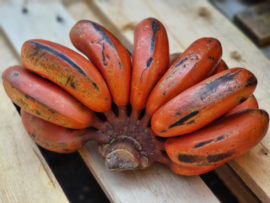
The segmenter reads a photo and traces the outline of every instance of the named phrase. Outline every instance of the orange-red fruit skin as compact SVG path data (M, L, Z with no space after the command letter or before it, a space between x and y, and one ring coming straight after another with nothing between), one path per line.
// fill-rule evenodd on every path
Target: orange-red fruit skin
M3 82L5 90L10 99L19 106L24 109L28 112L38 117L42 118L58 125L70 128L85 128L90 126L94 116L94 113L69 94L59 87L53 83L29 71L21 66L14 66L7 69L3 74Z
M269 116L266 111L258 109L247 109L227 117L214 122L195 132L176 138L170 138L166 141L165 146L166 151L171 160L177 164L190 167L207 166L215 166L220 165L246 152L259 143L267 132L269 123Z
M148 18L139 23L135 28L134 39L135 44L134 44L132 64L132 74L131 85L130 100L131 106L135 109L139 110L145 108L146 101L150 93L154 86L157 82L162 76L168 68L169 62L169 47L167 35L166 31L162 23L157 20L153 18Z
M48 150L53 151L59 153L69 153L74 152L81 148L87 140L85 136L86 132L86 129L77 130L75 129L70 129L55 125L32 115L25 111L21 109L21 115L23 124L26 130L32 139L39 145Z
M180 94L160 108L152 117L151 125L154 132L161 137L169 137L181 135L195 131L213 121L224 114L229 110L246 100L251 95L255 89L257 84L257 78L249 71L242 68L233 68L215 75L209 78L208 78Z
M59 44L43 40L29 40L24 43L21 50L21 57L24 67L50 80L72 95L90 109L99 112L104 112L111 108L111 97L105 81L94 65L84 57L72 50Z
M215 70L211 76L221 72L229 69L227 65L223 59L221 59L217 66Z
M225 117L226 117L242 110L249 109L258 109L259 107L258 103L254 95L251 95L249 98L242 103L238 105L232 109L227 112L227 113L222 116Z
M202 38L197 40L188 47L173 64L169 69L163 76L159 81L152 91L147 101L146 107L146 111L148 115L153 115L156 111L158 109L167 102L188 88L196 84L212 74L216 67L219 62L222 55L222 48L218 40L211 38Z
M131 62L130 57L127 51L120 41L111 34L107 29L96 23L87 20L83 20L76 23L70 32L70 37L71 41L76 48L88 57L91 61L99 70L103 76L110 90L113 100L117 106L124 106L129 103L130 80L131 74Z
M170 55L169 62L169 67L171 67L171 66L179 57L182 53L178 52L180 53L175 53Z
M215 169L216 168L220 166L226 162L226 161L222 162L219 162L219 163L215 165L201 166L185 166L177 164L173 162L169 165L169 167L174 173L182 175L190 176L203 174Z

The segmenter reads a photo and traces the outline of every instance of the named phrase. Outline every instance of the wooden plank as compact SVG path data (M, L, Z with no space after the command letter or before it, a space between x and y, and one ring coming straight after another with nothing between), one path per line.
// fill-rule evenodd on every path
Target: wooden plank
M121 30L122 29L125 36L131 40L130 34L122 28L131 23L138 22L144 18L151 16L156 18L163 22L168 32L170 42L176 42L170 50L177 51L181 51L188 46L195 40L201 37L213 37L218 38L223 46L223 57L230 67L243 67L252 71L257 77L259 82L255 94L258 99L260 107L270 112L270 107L269 103L270 97L270 83L269 79L270 75L270 63L251 41L244 35L228 20L210 4L206 0L202 1L196 0L181 0L183 1L173 0L169 1L161 0L152 1L148 0L144 1L140 0L130 2L121 0L96 0L89 3L93 5L110 21ZM270 189L269 185L270 179L269 173L270 160L262 154L255 152L259 145L246 155L240 157L231 162L229 162L232 166L261 200L266 202L270 202ZM265 149L269 154L270 144L270 132L268 132L262 143ZM256 157L256 162L246 161L252 157ZM246 163L244 164L232 164L234 163Z
M228 164L225 164L215 170L215 172L218 176L223 182L231 192L237 199L239 202L240 203L247 203L245 202L252 203L257 203L261 202L257 197L251 190L235 172Z
M2 83L2 77L0 77L0 96L1 100L0 105L0 178L0 202L7 203L15 203L28 202L34 203L38 202L45 203L49 203L68 202L60 186L39 151L37 147L25 131L20 118L12 103L5 93ZM16 56L15 56L1 30L0 33L0 75L9 66L20 63Z
M254 192L260 199L263 202L270 202L269 197L270 189L270 184L269 180L270 174L269 162L270 156L269 152L263 144L263 142L262 142L250 151L240 157L237 158L229 162L230 165L242 179Z
M257 45L262 47L270 43L270 27L265 19L267 19L269 14L270 7L270 3L268 2L261 2L263 3L256 4L240 12L235 15L234 21L244 33L246 33Z
M104 158L97 152L97 144L93 142L88 142L84 148L80 150L80 153L92 172L107 195L111 202L122 203L128 202L133 203L139 202L144 203L153 202L157 203L172 202L179 202L179 200L186 202L218 202L216 198L204 184L201 179L197 176L190 177L177 175L173 173L165 166L159 163L155 163L145 170L123 171L122 172L106 170L104 166Z
M93 21L100 24L104 26L114 34L129 51L132 51L133 47L133 45L128 38L123 36L123 34L122 30L120 30L113 24L108 20L106 16L105 16L100 12L98 8L97 9L93 3L93 5L88 2L84 0L66 0L68 1L63 1L63 3L69 12L74 18L76 21L83 20L88 20ZM133 38L133 33L132 31L129 33L131 38L132 36Z
M75 23L74 19L72 18L63 6L57 1L42 1L42 3L33 1L25 6L19 4L15 4L16 0L11 3L6 3L1 5L0 10L0 23L6 35L10 40L15 50L20 54L21 47L24 42L29 39L45 39L57 42L66 46L73 49L73 46L68 37L70 30ZM12 12L12 18L7 18L4 16L9 16ZM23 8L27 10L23 11Z
M156 164L150 170L131 172L111 172L106 170L104 163L104 159L98 154L97 149L88 143L87 147L83 148L80 152L87 163L90 169L94 169L93 171L101 185L106 186L103 187L111 200L117 202L131 202L139 199L140 202L149 202L149 198L155 202L164 202L171 199L177 201L183 199L188 202L199 202L200 200L208 202L217 202L217 199L199 177L192 177L192 178L177 176L171 172L164 166ZM19 54L19 45L22 44L26 37L30 36L33 38L48 38L44 36L40 27L46 25L46 28L55 32L59 32L62 34L53 35L49 37L49 40L56 41L65 45L69 46L66 42L68 38L68 33L64 33L67 27L71 27L75 22L68 17L64 17L65 29L54 27L46 24L51 22L47 19L39 18L39 22L31 19L35 18L35 15L42 16L42 11L46 11L48 16L50 11L48 4L44 4L42 10L38 12L33 11L32 15L18 21L22 25L21 30L14 28L11 29L7 26L15 23L16 18L21 16L23 14L14 15L15 17L3 26L17 53ZM30 11L37 8L41 8L40 5L35 5L31 4L27 6ZM14 12L22 11L13 5L13 7L4 7L5 9L10 9ZM62 5L56 3L52 12L53 12ZM121 189L123 184L125 182L125 190ZM61 12L61 16L68 15L66 14L62 15L62 10ZM5 92L0 92L2 96ZM57 37L61 35L61 39ZM7 177L5 173L3 177ZM50 20L55 20L52 17ZM31 139L28 136L27 139Z
M57 181L40 152L36 145L28 135L23 126L20 117L12 103L5 93L2 83L2 76L0 79L0 93L1 97L0 108L0 130L1 134L0 139L0 192L0 202L6 203L7 202L15 203L28 202L56 203L61 202L68 202L66 197ZM7 67L21 63L19 57L20 47L23 41L19 41L17 37L21 37L24 41L27 36L23 34L20 29L25 29L24 24L20 19L20 16L23 16L22 11L22 5L7 4L5 5L1 4L0 11L0 17L3 26L0 33L0 75ZM14 49L11 47L6 36L10 38L14 37L13 45ZM34 32L34 27L32 23L29 30L27 28L28 34L32 31ZM10 16L10 13L14 14L12 18L8 18L5 16ZM30 11L31 15L37 11ZM2 29L6 31L4 36ZM9 30L5 29L7 26Z

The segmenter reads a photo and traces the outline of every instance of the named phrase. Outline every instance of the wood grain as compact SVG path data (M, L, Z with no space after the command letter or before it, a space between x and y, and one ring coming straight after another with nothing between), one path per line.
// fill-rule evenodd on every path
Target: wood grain
M70 30L75 23L74 19L70 15L65 8L60 2L56 1L44 1L38 2L33 0L28 3L26 7L27 11L23 13L23 5L15 4L16 1L11 2L0 5L0 23L6 35L10 40L13 46L17 53L20 53L21 49L22 43L29 39L48 39L46 40L57 42L69 47L70 48L74 48L68 37ZM12 12L12 18L7 18L4 16L9 16Z
M28 135L23 126L20 117L12 103L5 93L2 83L2 76L0 79L0 96L1 100L0 105L0 202L7 203L19 203L26 202L37 203L35 202L49 203L68 202L61 188L47 164L35 144ZM21 63L15 55L9 44L1 31L0 32L0 75L9 66Z
M80 150L80 153L93 174L96 178L103 189L105 191L111 202L120 203L138 203L136 202L144 203L153 202L157 203L172 202L179 202L179 200L186 202L218 202L216 198L204 184L201 179L197 176L190 177L173 174L166 166L158 163L155 163L145 170L123 171L124 172L106 170L104 166L104 159L98 152L96 143L89 141L83 149Z
M228 164L225 164L219 167L220 168L215 169L215 172L218 176L232 193L237 199L239 202L240 203L247 203L245 202L252 203L257 203L261 202L257 197L251 190L236 173Z

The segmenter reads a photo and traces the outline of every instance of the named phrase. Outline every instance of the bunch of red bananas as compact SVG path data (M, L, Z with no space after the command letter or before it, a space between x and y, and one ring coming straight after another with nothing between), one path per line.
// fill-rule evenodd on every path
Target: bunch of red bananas
M70 49L56 43L43 40L29 40L22 45L21 56L23 66L14 66L7 69L3 74L4 87L11 100L22 108L21 113L23 123L28 133L37 144L49 150L62 153L69 153L79 150L88 140L94 140L98 142L98 149L105 158L106 168L113 170L119 170L142 169L148 167L154 160L166 164L175 173L186 175L195 175L207 172L246 152L260 142L268 130L269 116L264 110L258 109L257 101L252 94L257 84L257 79L251 72L243 68L235 68L229 69L221 58L222 54L222 47L218 40L213 38L201 38L192 43L183 53L169 56L169 48L167 34L163 25L157 19L149 18L139 23L135 28L134 47L132 58L118 39L102 26L90 21L80 21L73 27L70 33L70 38L74 46L86 56L89 60Z

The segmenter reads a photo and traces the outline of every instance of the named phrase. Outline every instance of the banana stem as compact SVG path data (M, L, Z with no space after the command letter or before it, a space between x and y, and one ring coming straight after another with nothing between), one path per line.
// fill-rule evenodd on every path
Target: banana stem
M159 151L155 151L154 153L150 153L148 156L151 160L159 162L164 164L168 166L171 166L173 162L171 160L166 153L167 152Z
M150 127L149 126L151 118L151 116L146 113L145 113L144 117L140 120L140 125L144 128Z
M156 139L157 137L157 136L153 131L151 128L148 128L144 131L148 133L149 133L152 139ZM160 139L162 139L161 137Z
M91 126L96 128L102 132L104 132L111 128L111 126L108 122L100 120L99 118L95 116L91 124Z
M101 132L90 127L91 128L87 128L85 133L86 134L82 135L83 142L85 143L91 140L95 140L96 141L100 144L105 144L110 142L110 137L107 135Z
M123 106L118 106L119 118L120 121L124 121L127 120L128 116L127 118L127 105Z
M161 151L165 151L165 145L166 139L162 138L156 137L155 142L155 150Z
M119 121L112 109L107 110L109 111L104 112L105 115L109 123L114 123Z
M141 111L141 110L136 109L132 108L132 111L130 116L130 120L134 122L137 122L139 118Z

